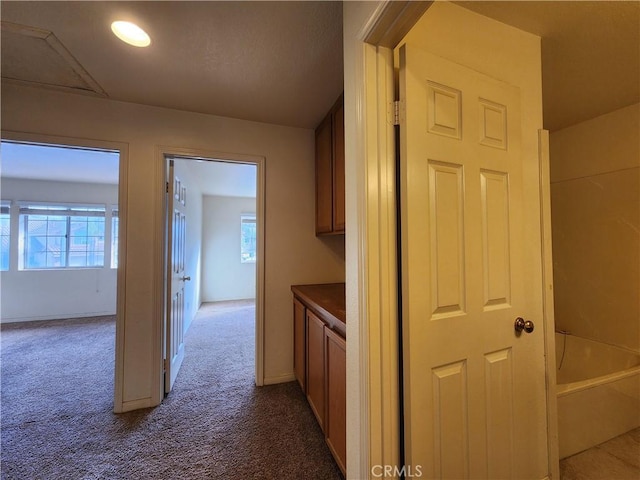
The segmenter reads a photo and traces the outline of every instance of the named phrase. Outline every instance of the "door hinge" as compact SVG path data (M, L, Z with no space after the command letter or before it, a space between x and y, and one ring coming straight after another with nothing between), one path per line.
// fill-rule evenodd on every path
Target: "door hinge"
M396 126L400 125L400 101L397 100L393 102L393 117L392 121L394 126Z
M168 195L169 191L169 182L166 182L166 192Z

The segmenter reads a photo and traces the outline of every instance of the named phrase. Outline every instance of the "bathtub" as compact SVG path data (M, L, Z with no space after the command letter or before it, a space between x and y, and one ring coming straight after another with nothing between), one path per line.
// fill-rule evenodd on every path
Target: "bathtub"
M640 426L640 355L632 351L602 343L567 334L556 333L556 340L558 416L560 458L564 458L587 449Z

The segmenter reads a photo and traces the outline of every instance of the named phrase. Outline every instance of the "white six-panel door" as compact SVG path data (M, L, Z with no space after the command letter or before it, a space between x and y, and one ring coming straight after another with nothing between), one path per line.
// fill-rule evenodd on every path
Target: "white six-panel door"
M168 225L167 278L167 313L165 367L165 393L169 393L173 386L184 357L185 282L191 279L185 275L186 243L186 218L185 209L187 188L174 173L174 161L170 159L169 164L167 196Z
M400 50L402 275L406 465L420 466L426 478L544 478L546 470L547 445L543 318L532 318L525 299L529 289L542 287L531 283L525 252L536 245L527 241L527 226L540 220L528 217L523 205L523 181L522 166L520 89L405 43ZM516 334L513 324L517 316L535 322L534 332ZM539 224L531 230L539 235Z

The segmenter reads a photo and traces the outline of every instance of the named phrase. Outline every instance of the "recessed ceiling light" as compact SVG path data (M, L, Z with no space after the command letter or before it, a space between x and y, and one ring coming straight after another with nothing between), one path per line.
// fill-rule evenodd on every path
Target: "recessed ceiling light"
M133 46L140 47L146 47L150 45L151 41L148 34L138 26L130 22L124 21L116 21L111 24L111 29L116 36L123 41Z

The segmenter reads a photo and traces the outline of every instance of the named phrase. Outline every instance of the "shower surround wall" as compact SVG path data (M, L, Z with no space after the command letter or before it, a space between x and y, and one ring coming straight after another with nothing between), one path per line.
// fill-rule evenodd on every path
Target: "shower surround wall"
M635 104L550 134L551 185L556 329L568 330L574 335L640 351L640 104Z

